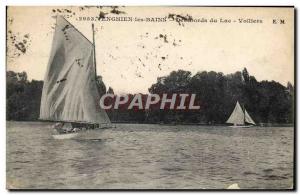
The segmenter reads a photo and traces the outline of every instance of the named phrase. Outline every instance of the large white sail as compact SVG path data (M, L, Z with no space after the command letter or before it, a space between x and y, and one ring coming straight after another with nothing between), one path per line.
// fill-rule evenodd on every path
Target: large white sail
M72 25L62 17L58 16L56 26L48 67L46 72L42 94L40 113L40 119L46 120L57 121L92 123L94 124L111 123L105 111L101 109L99 103L100 97L96 82L95 73L94 55L93 44L85 37Z
M255 123L248 113L246 109L245 110L245 122L247 122L247 123L255 125Z
M244 113L238 101L237 101L236 105L232 113L229 118L226 122L227 123L229 123L237 125L244 125L245 123L244 117Z

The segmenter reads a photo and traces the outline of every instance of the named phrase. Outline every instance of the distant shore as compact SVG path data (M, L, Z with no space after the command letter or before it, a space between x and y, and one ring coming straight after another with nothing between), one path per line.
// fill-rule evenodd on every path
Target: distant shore
M216 124L198 123L171 123L173 122L167 123L162 123L156 122L158 123L148 122L142 122L124 121L111 121L111 123L116 124L148 124L161 125L172 126L183 125L190 126L188 125L195 126L195 125L202 126L229 126L229 124ZM267 123L260 123L255 126L260 127L293 127L296 125L292 124L285 124L273 123L275 124ZM22 121L10 120L6 120L6 122L44 122L39 120ZM51 121L47 121L46 123L52 123ZM52 122L55 123L55 121Z
M114 123L119 124L117 123L126 124L154 124L175 126L178 125L191 125L208 126L228 126L230 125L225 123L223 124L216 124L198 123L171 123L173 122L167 123L158 123L142 122L143 123L138 122L120 121L112 121L112 123ZM254 126L271 127L292 127L295 125L293 124L285 124L273 123L275 124L267 123L261 123Z

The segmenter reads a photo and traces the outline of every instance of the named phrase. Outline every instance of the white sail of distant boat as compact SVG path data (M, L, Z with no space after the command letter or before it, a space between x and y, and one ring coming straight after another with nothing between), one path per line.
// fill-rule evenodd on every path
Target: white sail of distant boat
M227 123L234 124L234 128L235 126L240 127L247 127L251 126L256 124L255 123L248 113L246 109L243 110L238 101L237 101L236 105L232 113L226 122ZM249 124L251 125L246 125Z
M245 122L247 122L247 123L255 125L256 124L253 120L248 113L246 109L245 110Z
M104 110L100 108L99 102L100 98L100 93L97 87L96 73L95 54L94 45L85 37L71 24L67 20L60 16L57 16L56 26L49 60L44 82L41 101L40 114L40 119L44 120L86 124L96 124L99 126L103 124L110 124L110 120Z

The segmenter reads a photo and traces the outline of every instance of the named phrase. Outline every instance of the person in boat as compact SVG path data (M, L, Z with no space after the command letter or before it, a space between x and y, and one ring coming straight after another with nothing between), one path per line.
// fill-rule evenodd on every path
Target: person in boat
M59 133L64 131L63 126L64 124L60 122L56 123L53 127L58 133L59 131Z
M57 122L54 126L54 129L59 133L69 133L76 132L80 131L80 129L76 127L75 128L71 127L63 128L64 127L64 123L60 122L58 124Z
M72 131L72 132L76 133L74 132L77 132L81 130L78 128L73 128Z
M59 122L60 123L55 123L54 128L55 129L61 129L63 127L63 123Z

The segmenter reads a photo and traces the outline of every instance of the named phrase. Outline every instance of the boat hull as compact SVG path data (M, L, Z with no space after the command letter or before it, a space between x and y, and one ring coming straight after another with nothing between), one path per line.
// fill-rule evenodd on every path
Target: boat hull
M51 136L55 139L96 139L101 138L101 134L105 129L109 129L113 127L102 127L104 128L100 128L87 130L75 132L65 133L54 134Z
M80 134L78 133L67 133L63 134L54 134L51 136L55 139L61 140L64 139L71 139L76 137Z
M232 125L234 126L230 126L228 127L235 128L249 128L255 126L253 125L248 125L240 126L234 125L236 126Z

